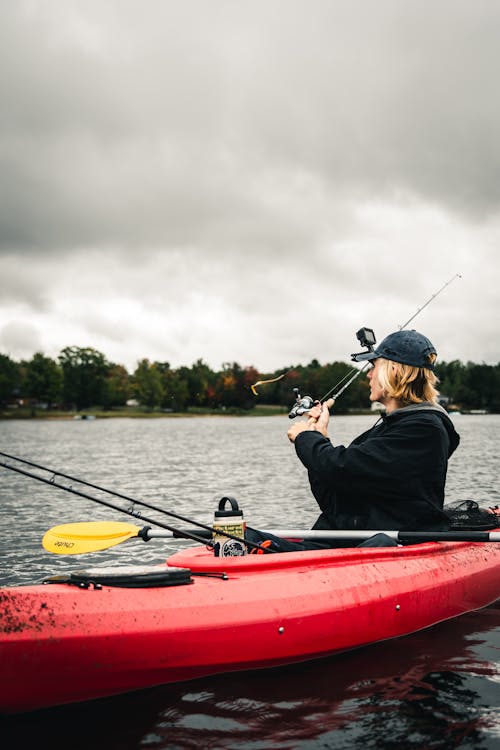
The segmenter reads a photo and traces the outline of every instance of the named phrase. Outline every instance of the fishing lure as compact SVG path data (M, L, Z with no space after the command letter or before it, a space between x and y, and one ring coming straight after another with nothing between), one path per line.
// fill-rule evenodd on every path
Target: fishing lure
M258 395L258 393L256 389L256 387L264 384L267 384L279 381L287 375L289 371L288 371L275 378L257 381L256 383L250 386L251 390L254 395Z

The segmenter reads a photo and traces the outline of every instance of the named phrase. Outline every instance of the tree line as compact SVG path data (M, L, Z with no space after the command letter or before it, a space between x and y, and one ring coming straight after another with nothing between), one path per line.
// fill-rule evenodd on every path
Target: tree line
M267 373L260 372L253 366L240 366L237 362L223 364L220 370L214 372L201 358L190 366L172 368L169 363L141 359L132 374L122 365L108 361L105 355L95 349L72 346L63 348L56 360L37 352L30 360L17 362L0 352L0 406L25 404L35 407L83 410L91 408L110 410L123 407L132 399L141 407L178 412L190 410L250 410L259 405L275 405L290 407L294 400L293 388L298 388L301 394L321 398L334 386L356 370L349 364L339 361L322 365L315 358L307 365L297 365ZM500 414L500 366L455 361L440 363L437 369L441 391L447 405L460 410L480 409ZM338 413L369 408L369 386L366 378L361 376L343 393L336 406ZM276 378L285 375L276 382L258 386L256 396L251 387L258 381Z

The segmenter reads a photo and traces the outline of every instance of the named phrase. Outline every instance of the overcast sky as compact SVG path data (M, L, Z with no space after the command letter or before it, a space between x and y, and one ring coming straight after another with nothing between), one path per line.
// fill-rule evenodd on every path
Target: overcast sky
M500 3L496 0L151 0L20 0L2 3L0 11L0 351L20 360L40 351L55 358L64 346L91 346L132 371L141 357L188 366L200 357L216 370L227 360L269 371L312 360L346 360L358 348L354 332L364 324L374 328L379 340L402 324L455 274L461 273L411 324L432 338L441 359L496 363L500 360L499 325L500 249Z

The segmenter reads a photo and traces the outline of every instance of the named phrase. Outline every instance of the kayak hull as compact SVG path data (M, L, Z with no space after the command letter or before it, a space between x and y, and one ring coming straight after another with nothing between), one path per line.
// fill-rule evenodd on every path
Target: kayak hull
M340 549L228 558L216 558L203 547L188 548L167 559L168 566L190 568L194 583L162 588L79 588L65 583L0 589L0 713L14 713L85 700L237 670L264 668L323 657L386 639L405 635L490 604L499 599L500 544L454 543L429 543L405 547Z

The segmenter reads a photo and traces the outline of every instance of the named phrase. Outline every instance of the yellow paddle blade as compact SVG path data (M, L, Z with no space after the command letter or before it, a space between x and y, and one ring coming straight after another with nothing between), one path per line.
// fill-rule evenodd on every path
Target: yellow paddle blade
M96 521L98 522L83 522L60 525L53 528L46 532L42 540L42 545L47 551L58 554L79 554L102 550L119 544L137 535L141 528L131 524L119 522Z

